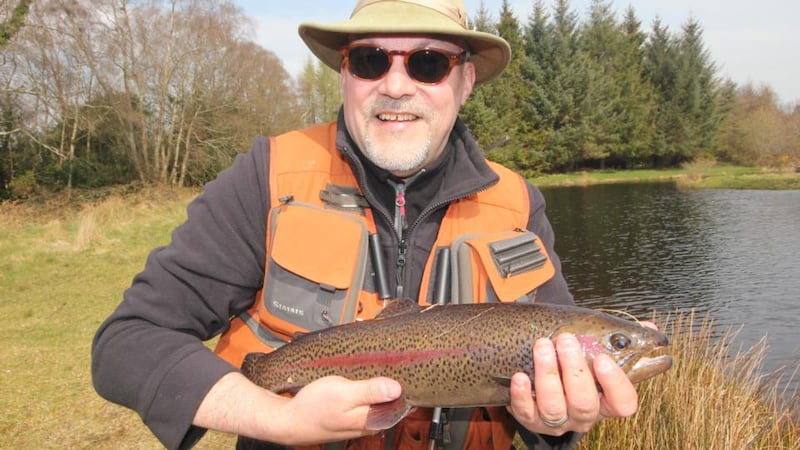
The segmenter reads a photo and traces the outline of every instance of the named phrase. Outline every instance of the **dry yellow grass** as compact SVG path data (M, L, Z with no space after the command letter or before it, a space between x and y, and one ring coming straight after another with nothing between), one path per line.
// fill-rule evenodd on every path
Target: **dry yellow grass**
M763 374L761 368L766 346L765 341L745 351L732 351L731 344L736 330L723 330L718 338L711 320L705 319L697 323L694 314L680 314L668 321L667 331L671 336L675 364L669 371L638 386L641 406L637 414L627 419L609 419L596 426L580 445L580 449L721 449L782 449L791 450L800 448L800 426L797 415L798 400L796 392L781 392L778 375L793 376L791 372L780 374Z

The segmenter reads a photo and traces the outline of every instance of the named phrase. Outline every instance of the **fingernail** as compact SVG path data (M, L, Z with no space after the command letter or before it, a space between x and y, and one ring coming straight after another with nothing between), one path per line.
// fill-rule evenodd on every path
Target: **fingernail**
M402 389L399 383L395 382L385 382L382 386L382 390L383 394L387 400L393 400L399 397L401 394Z
M601 354L596 357L596 370L600 371L604 373L608 373L614 369L615 365L614 361L606 355Z
M580 350L578 341L574 334L566 333L559 336L558 341L558 346L561 351L565 353L576 353Z
M554 348L553 344L550 340L545 338L541 338L535 342L534 351L540 356L545 357L549 357L554 356Z

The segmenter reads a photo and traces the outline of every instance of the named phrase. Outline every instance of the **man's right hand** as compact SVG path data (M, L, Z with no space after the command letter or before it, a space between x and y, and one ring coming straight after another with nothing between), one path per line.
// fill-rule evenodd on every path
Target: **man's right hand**
M280 444L293 446L345 440L376 433L366 429L368 412L372 405L393 401L401 395L401 387L396 381L386 378L376 378L358 381L353 381L340 377L324 377L307 385L291 398L272 393L253 384L240 373L232 372L220 379L207 394L197 411L193 424L200 427L222 431Z

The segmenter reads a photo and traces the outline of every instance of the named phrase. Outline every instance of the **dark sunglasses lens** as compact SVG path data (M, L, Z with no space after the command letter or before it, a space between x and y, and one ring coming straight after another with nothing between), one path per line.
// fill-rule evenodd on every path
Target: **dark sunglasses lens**
M379 78L389 69L390 65L389 57L381 48L365 47L357 47L349 50L348 62L349 68L352 74L360 78L370 80Z
M450 67L450 62L447 56L439 52L431 50L419 50L408 56L408 70L410 75L415 79L424 83L438 83L449 73Z

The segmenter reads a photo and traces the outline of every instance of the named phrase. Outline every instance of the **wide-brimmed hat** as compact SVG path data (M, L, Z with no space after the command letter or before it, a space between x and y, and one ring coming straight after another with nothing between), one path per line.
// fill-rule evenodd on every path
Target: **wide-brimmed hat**
M467 42L473 63L476 69L476 83L488 81L503 71L510 59L511 53L509 44L497 35L471 30L464 6L463 0L359 0L349 19L345 21L331 24L303 23L299 26L299 34L311 51L323 62L335 70L340 70L342 57L340 50L348 44L355 35L428 34L463 39Z

